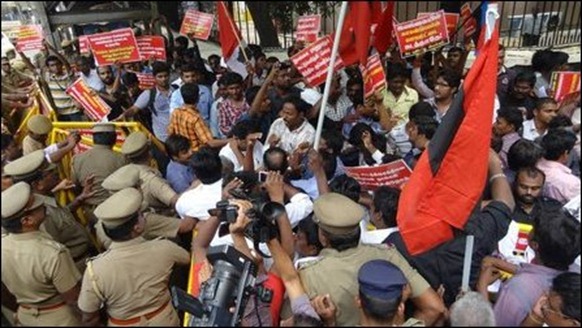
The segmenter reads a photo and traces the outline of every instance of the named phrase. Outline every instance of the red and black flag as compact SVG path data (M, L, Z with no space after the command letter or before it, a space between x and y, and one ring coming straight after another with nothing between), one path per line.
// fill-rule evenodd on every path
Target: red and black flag
M486 182L493 110L496 88L498 45L499 37L494 18L492 25L488 22L489 34L482 49L467 75L451 106L428 146L420 158L408 182L404 188L399 202L397 220L401 235L410 254L415 255L423 253L453 238L453 228L462 229L474 208L478 205ZM496 7L490 6L492 11L497 15Z

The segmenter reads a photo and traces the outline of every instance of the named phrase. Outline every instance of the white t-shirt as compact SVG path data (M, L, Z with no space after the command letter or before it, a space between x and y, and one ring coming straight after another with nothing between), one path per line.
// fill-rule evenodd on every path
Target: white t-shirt
M219 156L226 158L234 164L234 172L238 172L243 170L243 163L239 162L234 152L230 146L230 144L226 144L219 152ZM263 166L263 157L264 149L263 144L259 141L257 141L254 146L253 150L253 154L254 168L255 170ZM242 155L245 155L244 151Z
M222 199L222 178L218 181L209 185L201 184L195 188L184 192L179 198L176 204L176 210L181 218L188 217L196 218L199 220L207 220L210 215L207 211L216 207L216 203Z

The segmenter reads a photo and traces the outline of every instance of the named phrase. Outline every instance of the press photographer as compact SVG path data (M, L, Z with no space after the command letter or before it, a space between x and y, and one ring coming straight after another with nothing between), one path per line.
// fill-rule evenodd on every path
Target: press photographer
M283 177L276 172L269 172L263 186L266 190L268 197L265 203L255 199L254 204L248 200L231 199L224 213L216 213L219 218L226 219L232 219L233 209L237 209L237 215L236 220L228 225L230 237L236 250L255 261L258 266L258 272L255 293L251 296L242 317L243 326L277 325L279 321L279 315L284 295L284 286L282 280L271 270L265 268L262 256L256 250L252 248L253 244L258 246L257 240L264 242L275 239L279 239L284 248L284 252L290 257L293 253L293 237L289 220L283 206L284 194L284 186ZM199 281L205 281L213 271L211 266L207 261L199 276Z

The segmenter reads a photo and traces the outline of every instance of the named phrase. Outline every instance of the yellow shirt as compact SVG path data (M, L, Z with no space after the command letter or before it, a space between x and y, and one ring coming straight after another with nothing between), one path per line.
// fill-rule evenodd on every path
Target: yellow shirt
M384 99L383 104L386 108L390 109L393 115L396 115L401 117L398 123L398 125L402 124L408 121L408 113L411 107L419 101L419 97L417 91L404 85L404 90L398 99L394 95L387 87L383 92Z

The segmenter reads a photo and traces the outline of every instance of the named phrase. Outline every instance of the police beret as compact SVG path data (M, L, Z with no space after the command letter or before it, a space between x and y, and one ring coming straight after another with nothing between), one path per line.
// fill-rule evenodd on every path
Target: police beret
M142 132L134 132L129 135L126 139L121 148L121 153L129 157L132 157L141 153L148 145L148 140L146 135Z
M115 125L111 123L98 123L93 126L92 131L94 133L98 133L115 132Z
M139 183L139 170L133 165L129 164L122 167L117 170L111 174L103 181L102 186L105 189L111 192L115 192L127 188L133 188L138 187Z
M95 209L94 214L97 218L101 220L104 225L109 228L114 228L128 221L140 209L142 202L142 194L136 188L126 188L115 193L102 203Z
M314 212L314 221L324 230L333 234L345 234L350 232L357 228L365 213L362 207L347 197L336 193L327 193L322 195L315 201L313 206Z
M403 288L408 282L401 270L395 265L385 260L373 260L364 264L359 270L358 275L359 288L360 292L368 296L387 301L397 299L401 296Z
M34 115L28 120L27 125L28 130L36 134L43 135L48 134L52 129L52 123L49 118L43 115Z
M43 204L43 200L39 197L33 194L32 189L28 183L20 182L2 192L1 197L2 202L1 207L1 215L3 220L17 218L26 211L34 210Z
M18 159L7 164L4 168L4 174L18 180L26 179L34 175L38 172L42 170L51 170L57 167L53 164L48 164L45 159L45 155L44 150L37 150Z

